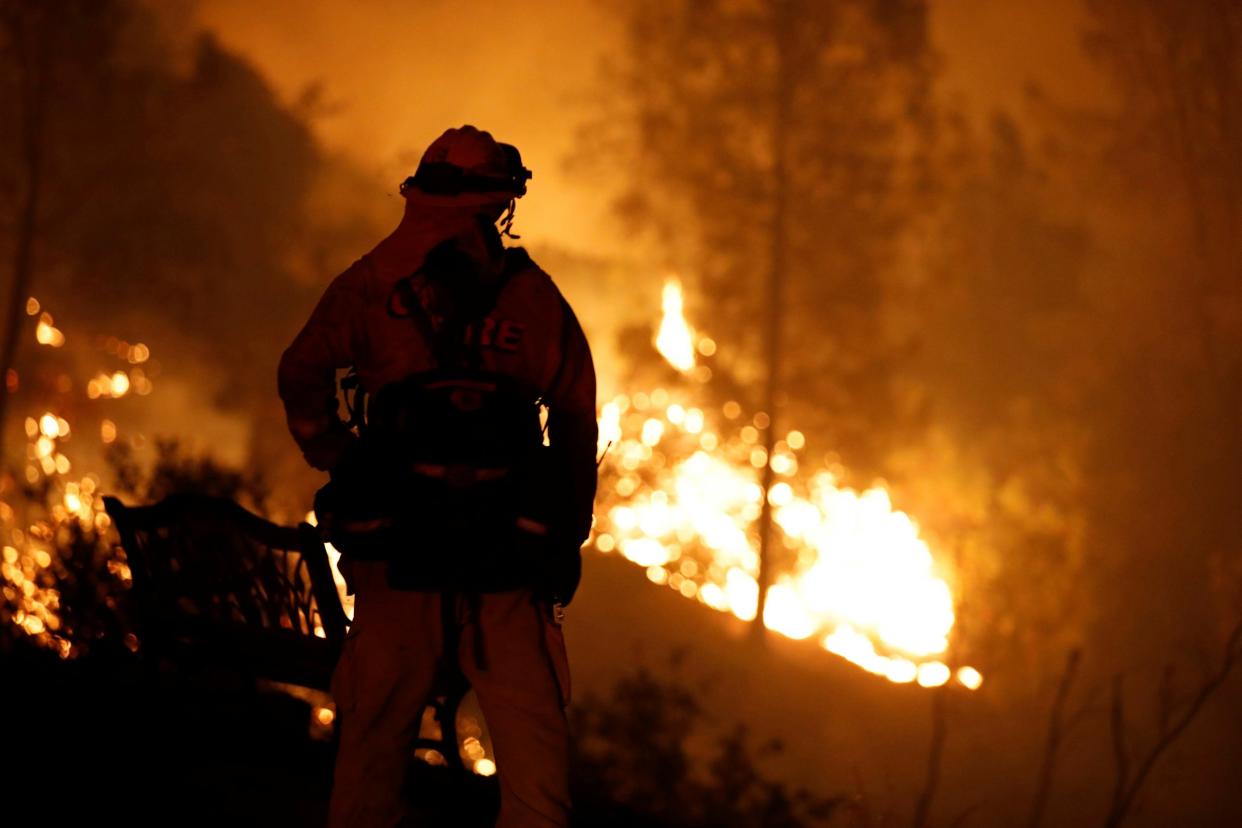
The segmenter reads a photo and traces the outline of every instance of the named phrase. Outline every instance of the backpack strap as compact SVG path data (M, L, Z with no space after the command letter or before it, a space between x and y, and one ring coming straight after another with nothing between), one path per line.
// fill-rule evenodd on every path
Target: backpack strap
M568 303L557 290L559 304L566 324L562 324L560 335L560 359L551 381L546 389L540 389L538 401L542 406L550 389L558 385L565 370L565 358L571 330L569 321L576 318ZM507 280L528 269L540 269L524 247L512 247L505 250L505 262L503 280Z

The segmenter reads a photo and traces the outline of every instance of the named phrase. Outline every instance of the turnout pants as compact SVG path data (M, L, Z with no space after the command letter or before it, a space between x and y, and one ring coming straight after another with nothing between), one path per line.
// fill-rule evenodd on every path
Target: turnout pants
M440 594L389 590L383 563L354 564L355 616L331 684L338 711L339 743L329 817L330 828L390 828L408 817L401 790L425 706L431 696L445 642ZM502 800L496 828L564 828L569 818L568 769L569 736L564 707L568 700L568 667L561 632L529 590L458 597L447 616L458 626L458 664L475 691L493 740Z

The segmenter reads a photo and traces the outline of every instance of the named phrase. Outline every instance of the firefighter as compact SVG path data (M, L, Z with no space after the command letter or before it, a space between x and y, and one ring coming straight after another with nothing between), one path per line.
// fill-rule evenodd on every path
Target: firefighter
M530 177L516 149L469 125L447 131L429 146L415 174L402 185L405 212L396 230L334 280L280 361L278 383L290 431L312 467L330 471L339 496L358 495L392 514L375 523L392 532L366 548L390 547L393 555L346 555L356 612L331 684L339 715L339 741L329 825L381 828L408 818L399 791L425 706L447 666L459 669L475 691L494 743L501 793L500 828L568 825L568 668L558 609L572 598L580 575L580 546L589 532L596 481L595 376L589 346L573 312L552 281L521 248L505 246L516 202ZM461 387L511 382L517 394L544 407L546 431L536 432L547 469L537 485L523 484L525 498L541 494L547 508L516 520L503 506L505 532L489 534L469 524L436 529L443 506L427 506L437 484L451 497L477 489L443 488L466 465L439 457L432 462L404 456L422 444L409 434L426 432L424 419L443 397L424 377L443 377L447 361ZM367 446L338 415L337 371L352 368L373 409L388 398L392 421L416 423L404 440L386 433ZM454 385L449 397L465 421L480 406L471 392ZM425 442L441 453L451 441L434 436ZM467 505L477 524L482 494ZM491 479L476 468L469 480Z

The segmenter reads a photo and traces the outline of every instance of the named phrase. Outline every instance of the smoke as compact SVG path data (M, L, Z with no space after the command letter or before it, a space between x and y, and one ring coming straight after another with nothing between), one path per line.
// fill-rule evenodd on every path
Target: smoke
M259 67L286 100L293 101L318 84L327 108L313 125L320 139L393 182L404 176L427 144L445 128L471 122L520 147L537 176L520 218L532 240L591 250L612 246L604 201L608 187L567 174L561 163L573 147L583 106L613 93L597 83L599 65L619 44L609 5L599 0L534 0L511 4L491 0L403 3L392 0L276 0L259 4L239 0L200 0L189 14L184 3L158 4L181 30L191 18ZM1075 105L1098 105L1108 98L1102 78L1081 47L1086 19L1081 0L1053 0L1037 4L998 4L982 0L947 0L931 5L931 35L942 57L940 85L945 93L984 118L997 109L1018 109L1027 86L1039 87L1055 99Z
M1073 106L1094 107L1108 103L1109 93L1102 76L1083 48L1083 33L1088 23L1082 0L1048 0L1038 3L997 3L986 0L944 0L931 5L931 36L943 56L941 86L947 97L959 99L969 113L984 118L999 110L1020 117L1022 100L1028 87L1036 87L1054 99Z
M530 243L554 243L579 250L596 250L611 243L606 232L607 197L595 187L569 176L561 163L574 145L581 103L592 94L595 68L611 41L604 6L586 0L521 2L445 2L405 3L388 0L249 3L244 0L203 0L196 8L195 20L258 66L286 101L295 102L317 87L322 113L313 119L315 133L329 149L343 153L363 168L383 177L397 216L396 183L411 172L424 148L445 128L471 123L520 148L535 177L518 213L518 230Z

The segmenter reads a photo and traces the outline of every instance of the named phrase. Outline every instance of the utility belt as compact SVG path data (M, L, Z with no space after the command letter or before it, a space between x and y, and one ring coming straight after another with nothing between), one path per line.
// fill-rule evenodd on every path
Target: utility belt
M367 421L355 450L332 474L331 481L316 493L315 510L323 536L347 558L387 562L389 584L394 590L492 592L541 587L549 580L552 561L549 548L557 533L556 511L566 500L550 447L544 447L537 403L507 378L474 371L435 371L415 376L380 391L367 412Z

